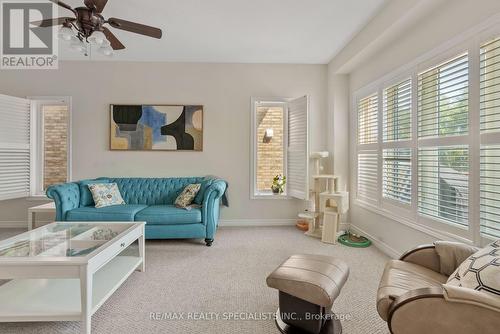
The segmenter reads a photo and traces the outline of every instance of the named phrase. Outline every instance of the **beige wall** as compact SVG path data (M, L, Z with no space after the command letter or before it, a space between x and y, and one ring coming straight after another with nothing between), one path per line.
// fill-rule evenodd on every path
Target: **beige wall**
M492 16L500 14L500 1L496 0L473 1L469 0L440 0L435 2L427 0L408 0L402 1L392 0L382 13L360 32L356 38L329 64L329 107L334 119L339 119L341 124L333 123L335 139L343 135L344 116L354 117L354 112L349 113L346 106L355 91L392 72L439 46L462 35L468 30L483 22ZM416 230L397 221L377 214L354 203L351 207L349 218L351 224L360 229L375 240L377 244L389 254L396 255L416 245L434 241L436 237ZM355 138L349 134L351 147L338 148L337 152L344 152L334 157L336 161L341 158L349 160L349 170L355 170L356 166L352 162L355 144ZM355 182L354 173L350 176L351 182ZM362 40L370 42L363 45Z
M72 132L73 164L73 180L101 176L184 176L214 174L228 180L230 207L222 210L222 219L229 220L248 219L258 221L295 218L300 203L293 200L250 200L250 97L255 96L280 97L298 97L308 93L311 97L311 149L326 149L327 69L325 65L277 65L229 64L149 63L119 62L62 62L59 70L39 71L0 71L0 93L17 96L73 96ZM109 151L109 105L114 103L149 104L201 104L205 106L204 123L204 152L125 152ZM0 224L25 221L27 207L40 203L26 200L0 201Z

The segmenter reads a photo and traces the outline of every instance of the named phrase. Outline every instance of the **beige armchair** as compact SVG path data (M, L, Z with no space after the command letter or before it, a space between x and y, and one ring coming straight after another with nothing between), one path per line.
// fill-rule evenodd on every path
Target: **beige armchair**
M479 334L500 333L500 298L488 293L462 287L446 284L449 277L462 262L478 250L478 248L459 243L439 241L433 245L421 246L406 253L398 260L392 260L387 263L379 286L377 298L377 309L379 314L388 324L391 333L396 334Z

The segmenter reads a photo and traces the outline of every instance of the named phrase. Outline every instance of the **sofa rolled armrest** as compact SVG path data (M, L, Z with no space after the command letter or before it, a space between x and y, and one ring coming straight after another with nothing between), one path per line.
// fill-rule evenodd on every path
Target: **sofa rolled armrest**
M213 240L218 223L220 208L220 198L224 195L226 188L226 182L222 180L216 180L207 188L205 192L203 197L202 208L202 219L206 227L206 239L211 239Z
M49 186L46 192L48 197L54 200L56 208L56 221L66 221L66 213L71 210L79 207L80 203L80 193L78 184L74 183L63 183L65 184L60 184Z
M447 333L461 334L476 333L495 333L500 325L500 311L496 308L483 302L478 302L472 303L468 300L458 299L451 300L447 295L448 294L444 285L441 287L432 287L412 290L396 298L389 309L388 324L391 333L424 333L428 334ZM484 295L481 291L476 293ZM458 289L467 289L459 287Z
M440 259L438 253L436 252L435 245L431 244L426 245L422 245L412 249L406 252L401 256L399 260L419 265L423 267L427 268L436 272L440 272Z

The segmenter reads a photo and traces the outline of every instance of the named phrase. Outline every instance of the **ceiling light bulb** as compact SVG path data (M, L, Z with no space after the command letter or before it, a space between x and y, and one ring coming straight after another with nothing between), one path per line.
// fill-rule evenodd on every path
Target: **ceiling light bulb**
M89 42L90 42L96 45L101 46L107 40L106 37L103 32L99 31L94 31L90 37L88 38Z
M61 27L58 33L58 37L66 41L70 41L74 35L72 30L70 27L66 27L65 26Z
M71 49L78 52L84 53L87 51L87 47L86 47L85 43L79 40L78 40L71 42Z
M112 56L114 52L113 53L113 49L109 46L104 46L106 47L100 47L98 51L102 54L106 56Z

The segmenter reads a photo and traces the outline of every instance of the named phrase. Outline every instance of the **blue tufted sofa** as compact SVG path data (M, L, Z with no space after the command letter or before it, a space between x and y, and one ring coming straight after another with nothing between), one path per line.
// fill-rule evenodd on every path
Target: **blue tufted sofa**
M99 178L92 180L86 180L50 186L47 190L47 196L55 201L56 209L56 221L146 221L145 231L147 239L203 238L208 246L212 244L218 223L219 215L220 201L226 190L226 182L219 179L199 177L192 177L188 178ZM100 208L96 208L87 184L96 183L112 183L116 183L126 204ZM201 188L194 202L201 205L190 210L178 208L173 205L176 198L188 184L201 183Z

